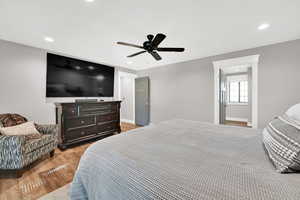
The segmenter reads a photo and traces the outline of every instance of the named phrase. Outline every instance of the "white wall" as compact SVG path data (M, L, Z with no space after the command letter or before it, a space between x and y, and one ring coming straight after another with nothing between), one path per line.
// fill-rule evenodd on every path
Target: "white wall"
M120 98L123 102L122 101L121 112L121 121L128 122L134 122L134 91L134 78L129 77L125 76L121 76L120 79L120 93L121 97Z
M37 123L55 123L55 109L54 102L73 102L75 98L52 98L46 99L46 55L47 51L40 49L17 44L0 40L0 113L18 113ZM116 68L115 79L114 98L118 100L118 71L129 71L121 68Z
M248 121L250 119L249 116L249 106L247 105L227 104L226 109L226 120L237 120Z

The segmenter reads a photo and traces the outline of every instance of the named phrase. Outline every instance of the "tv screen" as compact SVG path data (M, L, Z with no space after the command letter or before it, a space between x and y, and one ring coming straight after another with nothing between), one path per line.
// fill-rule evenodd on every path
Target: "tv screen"
M46 96L49 97L113 97L114 87L114 68L104 65L94 63L66 57L48 53L47 56L47 77Z

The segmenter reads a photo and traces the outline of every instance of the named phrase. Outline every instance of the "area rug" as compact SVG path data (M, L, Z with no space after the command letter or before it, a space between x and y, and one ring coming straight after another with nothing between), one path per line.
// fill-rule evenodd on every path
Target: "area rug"
M68 184L50 193L45 195L38 199L41 200L69 200L69 196L68 193L69 195L70 184Z

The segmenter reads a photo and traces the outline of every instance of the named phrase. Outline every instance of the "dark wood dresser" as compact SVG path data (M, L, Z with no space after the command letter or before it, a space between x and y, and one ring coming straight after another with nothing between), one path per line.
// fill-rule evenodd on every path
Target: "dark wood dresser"
M63 150L67 148L70 145L74 144L91 139L101 137L112 134L117 132L119 133L121 132L120 123L120 107L121 101L105 101L101 102L65 103L56 103L56 122L59 126L59 148Z

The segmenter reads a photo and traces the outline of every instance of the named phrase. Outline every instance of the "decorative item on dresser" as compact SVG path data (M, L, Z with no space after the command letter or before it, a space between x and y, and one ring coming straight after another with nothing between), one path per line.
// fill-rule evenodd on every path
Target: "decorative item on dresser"
M88 102L66 103L56 103L56 122L59 126L59 148L63 150L67 148L70 145L74 144L91 139L97 138L112 134L117 132L119 133L121 132L120 123L120 111L121 101L104 101L100 102Z

